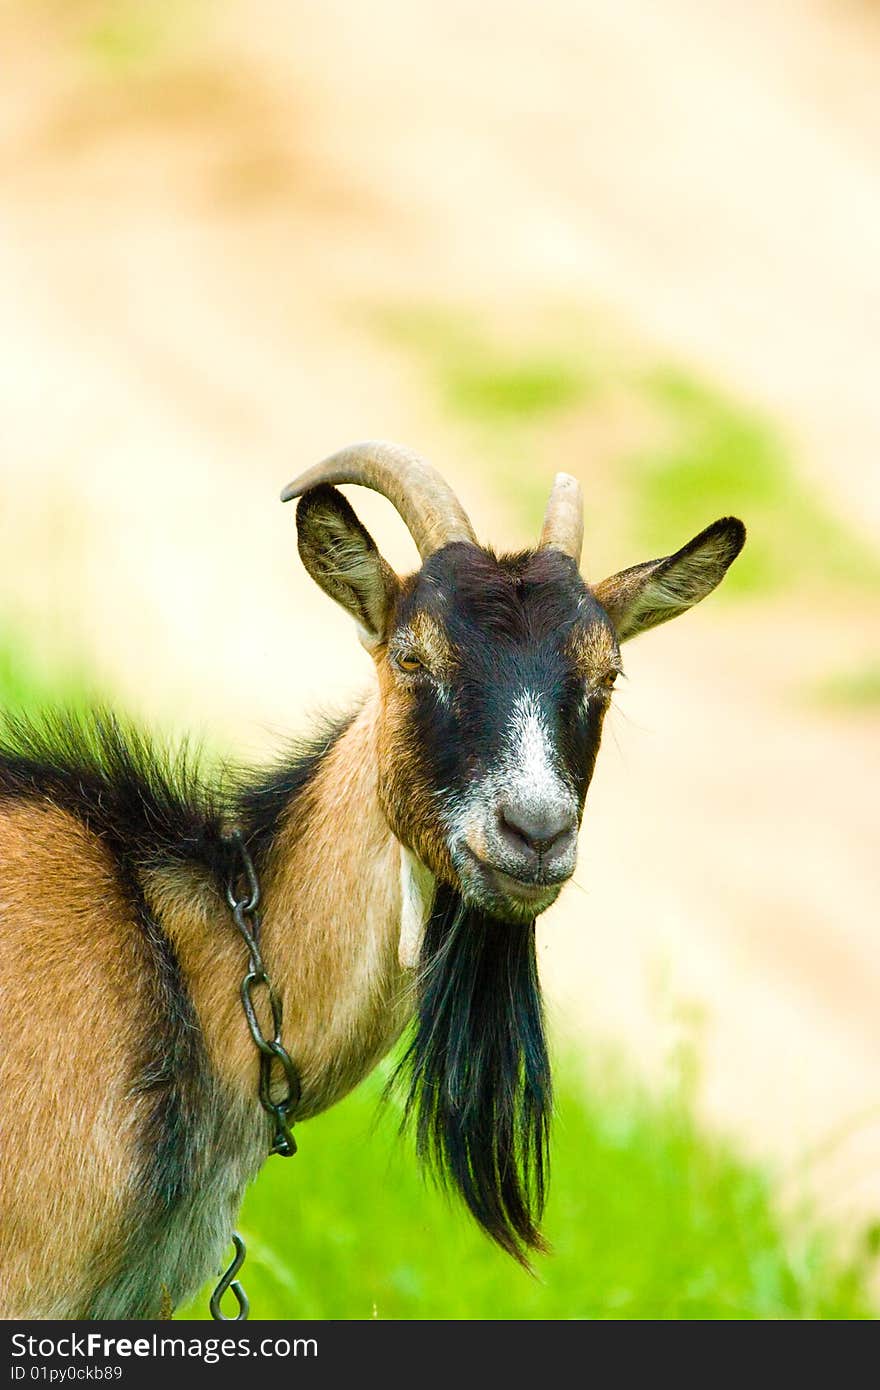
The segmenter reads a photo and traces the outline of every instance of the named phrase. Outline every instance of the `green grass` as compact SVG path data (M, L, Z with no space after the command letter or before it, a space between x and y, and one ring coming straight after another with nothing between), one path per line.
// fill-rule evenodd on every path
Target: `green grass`
M506 423L539 420L564 409L580 396L580 384L572 371L562 363L536 358L484 365L478 361L461 361L449 375L446 386L450 406L459 413L479 420L492 419Z
M52 705L62 704L71 709L84 709L92 696L92 690L83 672L73 662L58 662L54 664L40 659L28 646L16 624L0 620L0 710L16 713L34 711Z
M490 425L498 430L544 423L588 397L592 383L582 361L576 361L558 352L528 351L490 341L470 319L437 311L412 308L376 312L372 322L389 341L418 355L432 371L447 410L477 425Z
M442 310L413 306L374 310L369 316L372 326L384 340L422 365L436 389L441 410L474 430L485 474L515 506L528 526L538 526L546 501L546 480L539 465L541 434L589 401L596 387L586 358L558 348L530 350L490 338L473 318ZM511 475L516 477L516 490L510 493Z
M196 24L201 6L194 0L102 0L85 6L66 5L61 12L76 34L76 45L93 72L107 78L123 80L157 70L177 49L181 40Z
M552 473L566 466L583 477L592 531L608 525L590 509L590 460L578 457L567 464L564 451L572 424L600 420L612 397L619 413L623 397L634 419L651 421L643 446L609 460L604 481L616 492L614 514L627 519L616 542L630 562L669 553L720 515L738 514L746 523L750 539L721 590L728 597L806 588L825 590L842 586L874 593L880 588L880 558L840 520L832 516L799 478L785 442L766 419L677 368L635 369L621 350L592 344L588 328L578 337L569 324L556 340L544 330L536 333L538 345L527 348L494 336L468 316L419 306L374 312L372 324L388 342L423 365L443 411L472 431L489 477L532 529L538 527Z
M880 586L880 560L841 522L828 514L797 478L783 442L765 420L677 370L665 369L648 374L638 384L649 400L660 409L672 431L672 443L627 460L639 542L653 554L663 553L672 538L683 541L717 515L738 514L748 523L749 539L744 554L732 569L723 589L726 593L767 592L818 580L824 588L838 583L874 589Z
M397 1113L379 1107L382 1078L376 1075L330 1113L299 1128L300 1154L292 1161L271 1160L246 1200L239 1225L250 1250L242 1278L256 1318L521 1319L693 1319L860 1318L873 1316L866 1290L867 1254L846 1264L832 1254L828 1239L806 1223L786 1232L774 1212L773 1189L766 1175L737 1157L731 1148L701 1135L686 1107L652 1099L620 1081L591 1095L568 1068L559 1086L551 1197L545 1226L555 1253L538 1261L537 1278L530 1277L489 1244L455 1207L422 1181L408 1144L397 1137ZM205 1317L208 1289L184 1316Z
M811 693L815 702L830 708L838 708L856 712L875 712L880 710L880 662L873 658L862 665L854 666L836 673L819 682Z
M387 1068L381 1069L343 1103L298 1130L300 1153L294 1160L271 1159L247 1196L240 1223L250 1251L242 1277L256 1318L748 1318L863 1318L873 1316L868 1289L871 1255L867 1239L855 1254L843 1260L832 1237L805 1216L785 1225L776 1214L775 1188L766 1174L699 1130L692 1113L693 1067L679 1066L675 1095L657 1100L604 1067L602 1085L585 1085L579 1065L558 1068L558 1109L553 1142L553 1176L546 1228L556 1253L540 1260L533 1279L488 1243L460 1210L423 1181L409 1144L397 1138L399 1112L378 1104ZM69 671L42 670L13 631L0 629L0 706L34 710L56 698L86 704L83 683ZM206 1317L207 1291L181 1316Z

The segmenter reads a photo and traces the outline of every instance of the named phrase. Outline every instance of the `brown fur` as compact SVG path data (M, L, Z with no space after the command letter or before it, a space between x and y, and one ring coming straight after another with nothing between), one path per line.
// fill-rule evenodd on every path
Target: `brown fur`
M409 634L416 652L436 677L447 682L452 679L456 664L456 656L447 634L440 625L426 612L418 610L409 625Z
M4 1238L0 1272L0 1316L68 1316L67 1308L87 1305L90 1288L110 1274L124 1247L133 1179L131 1155L137 1128L145 1122L146 1100L132 1098L133 1066L140 1052L145 1019L141 933L120 890L109 854L77 820L50 805L11 803L0 809L0 911L4 926L0 969L5 1042L0 1060L0 1229Z
M381 806L389 824L400 840L412 849L437 878L453 885L456 879L447 844L437 820L429 787L419 765L418 750L413 744L408 718L408 707L411 696L406 686L396 679L389 666L387 652L383 649L376 657L381 697L381 715L377 742L380 773L378 789Z
M595 624L588 627L578 628L568 645L570 653L583 680L592 685L600 685L609 672L618 670L619 659L615 644L610 632L603 625Z
M154 1029L142 932L118 881L111 854L75 818L53 806L18 801L0 809L2 960L0 966L6 1044L0 1062L0 1222L6 1252L0 1265L0 1316L86 1317L96 1288L115 1279L124 1265L132 1232L143 1218L139 1155L152 1101L133 1092L149 1031ZM401 850L382 812L377 787L378 697L373 697L331 751L283 826L263 871L263 956L284 1002L284 1034L304 1087L297 1118L313 1115L338 1100L364 1077L394 1042L411 1012L410 975L399 965ZM247 956L222 895L202 870L168 867L145 876L144 891L152 912L175 949L218 1082L238 1101L251 1133L242 1132L243 1179L266 1123L257 1101L258 1056L242 1015L239 991ZM156 1316L164 1297L156 1268Z
M330 753L280 833L263 876L263 955L283 1000L285 1042L293 1056L304 1088L299 1117L315 1114L335 1102L362 1079L398 1036L407 1018L406 982L397 960L400 925L400 845L389 829L378 799L376 743L379 707L375 698L369 702ZM246 966L246 951L231 922L227 905L195 870L174 870L152 876L146 894L174 945L203 1028L210 1058L222 1080L256 1099L258 1074L257 1055L243 1017L238 989Z

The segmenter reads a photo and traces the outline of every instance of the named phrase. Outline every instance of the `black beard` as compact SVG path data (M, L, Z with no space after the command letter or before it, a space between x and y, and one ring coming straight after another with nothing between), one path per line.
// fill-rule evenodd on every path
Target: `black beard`
M536 961L534 923L503 922L463 903L456 891L439 884L421 950L415 1031L391 1084L405 1087L404 1127L414 1127L418 1155L444 1186L455 1188L484 1232L527 1268L527 1251L548 1249L537 1227L543 1210L549 1167L548 1139L552 1103L551 1082Z

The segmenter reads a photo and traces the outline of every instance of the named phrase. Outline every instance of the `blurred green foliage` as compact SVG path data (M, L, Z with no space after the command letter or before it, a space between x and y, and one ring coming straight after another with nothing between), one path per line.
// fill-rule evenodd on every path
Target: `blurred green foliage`
M478 361L459 361L446 380L446 391L450 407L457 412L480 420L491 419L507 422L540 419L567 407L580 397L582 384L565 364L537 358L487 366Z
M134 13L123 11L123 13L110 15L98 21L83 34L82 42L85 52L105 69L116 72L139 68L146 62L155 58L162 48L162 32L140 12Z
M86 709L93 694L84 673L71 663L59 663L53 666L42 660L30 649L16 625L6 622L0 624L0 709L14 713L35 712L50 705L58 705L77 710Z
M645 370L632 367L621 349L603 349L590 341L589 330L573 335L570 326L547 346L547 332L537 332L538 348L496 338L468 315L417 307L375 310L371 321L383 337L421 362L436 387L442 406L475 432L478 446L504 496L516 478L515 499L531 529L540 524L549 476L560 467L580 474L586 490L590 488L590 460L564 456L556 431L601 415L611 394L626 398L633 417L653 420L648 444L633 451L624 448L604 471L619 496L614 512L627 520L618 543L640 560L668 553L719 516L734 514L746 521L750 540L722 588L722 596L843 585L875 592L880 586L880 558L841 521L834 518L798 479L783 441L767 421L677 368Z
M491 340L471 317L443 310L400 306L375 309L367 316L376 332L392 345L415 359L428 373L447 418L458 419L475 433L481 455L482 471L502 496L509 497L531 529L539 524L546 501L546 476L536 464L542 433L590 400L594 390L593 376L583 356L557 349L525 350L516 344ZM516 488L511 497L510 479L516 478Z
M371 319L380 333L398 346L413 349L432 371L446 407L475 424L488 424L496 429L544 422L582 402L591 390L591 381L583 363L561 353L528 352L490 342L470 318L441 311L413 308L375 310Z
M639 539L654 555L668 550L670 539L683 541L719 515L736 514L745 519L750 536L745 550L724 584L723 593L764 592L817 580L823 587L835 583L873 588L880 586L880 560L840 521L829 515L798 481L781 440L767 422L676 370L655 370L638 383L651 401L660 406L673 430L672 443L627 461Z
M193 30L200 17L201 0L88 0L87 4L78 0L58 8L73 37L74 44L94 72L110 79L125 79L154 69L168 59L181 39Z
M870 660L861 665L856 665L833 674L817 684L811 692L815 701L823 705L854 711L875 711L880 709L880 661Z

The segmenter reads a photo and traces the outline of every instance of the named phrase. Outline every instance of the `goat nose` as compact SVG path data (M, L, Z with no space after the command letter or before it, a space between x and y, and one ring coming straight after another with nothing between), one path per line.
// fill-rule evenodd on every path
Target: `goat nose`
M546 807L507 803L503 803L499 808L500 825L503 836L520 852L524 850L536 856L549 857L553 852L569 842L577 826L575 811L566 806Z

